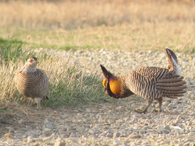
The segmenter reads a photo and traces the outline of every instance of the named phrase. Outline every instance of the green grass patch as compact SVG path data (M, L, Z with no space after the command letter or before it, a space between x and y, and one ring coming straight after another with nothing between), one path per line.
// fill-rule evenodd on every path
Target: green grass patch
M105 96L101 82L96 74L90 74L83 71L77 69L76 65L69 65L63 58L59 58L54 56L51 56L45 53L40 53L35 54L32 50L27 50L22 48L23 42L16 39L12 39L8 40L0 38L1 49L0 47L1 55L1 61L0 68L1 66L0 75L0 91L1 89L0 97L1 101L0 105L3 105L3 103L10 102L24 104L28 104L22 100L23 95L19 93L15 86L14 77L17 71L21 69L25 63L28 58L32 55L36 56L39 61L38 68L43 69L47 74L50 79L50 89L48 93L49 100L42 101L42 104L47 107L51 107L54 108L64 106L75 106L79 105L88 104L92 102L96 103L109 102L115 102L115 100L111 98Z
M28 51L28 53L22 49L22 48L25 43L25 42L22 41L17 39L12 38L10 39L5 39L0 37L0 52L1 56L0 63L2 64L4 61L6 64L10 61L14 62L12 63L17 63L15 62L19 59L25 60L24 59L28 58L28 57L33 55L33 53Z
M86 74L83 72L78 70L73 66L65 69L64 69L63 73L57 76L56 74L54 78L51 79L50 88L50 90L48 96L49 96L49 100L42 101L45 106L53 107L70 106L74 106L72 107L79 105L88 104L91 102L99 103L104 102L112 102L112 99L110 98L105 97L105 95L101 82L98 77L94 74Z
M69 50L76 50L80 47L77 46L65 45L63 46L59 46L59 50L64 50L68 51Z
M45 48L61 50L68 50L73 49L71 50L84 49L98 49L102 47L101 43L101 39L99 36L98 38L96 33L87 32L87 30L75 30L71 31L59 30L53 30L33 29L28 29L11 27L7 28L3 27L0 30L2 40L3 39L7 40L10 38L10 34L12 37L13 35L15 40L22 40L23 46L26 48L32 48L30 49L39 48Z

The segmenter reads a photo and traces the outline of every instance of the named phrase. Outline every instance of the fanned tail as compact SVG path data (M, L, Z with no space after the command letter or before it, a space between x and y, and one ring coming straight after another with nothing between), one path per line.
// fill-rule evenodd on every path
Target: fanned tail
M43 98L41 99L43 100L49 100L49 99L47 95Z
M46 96L47 101L49 99L47 95Z
M181 75L181 73L180 69L178 65L178 60L176 54L171 50L167 48L166 47L166 51L168 59L168 68L170 71L174 71L174 74L179 75Z
M156 84L156 89L161 91L162 93L163 91L163 96L171 98L174 98L184 96L182 95L187 92L186 91L185 89L187 88L185 84L187 83L183 80L183 76L174 75L172 76L166 77L158 80Z

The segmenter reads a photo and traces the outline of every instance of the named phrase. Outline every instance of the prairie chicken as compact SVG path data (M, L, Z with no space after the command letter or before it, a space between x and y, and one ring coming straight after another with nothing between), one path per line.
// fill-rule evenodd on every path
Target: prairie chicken
M185 90L186 88L185 83L187 83L183 80L183 76L179 75L181 74L180 70L178 66L178 61L176 56L174 52L169 49L165 49L168 57L168 69L164 68L154 67L142 67L135 70L130 71L127 75L119 77L114 75L108 71L106 69L103 65L100 65L103 73L106 79L104 79L102 83L108 95L116 99L123 98L130 96L134 94L141 96L147 100L147 105L143 111L138 111L136 112L142 113L146 113L146 112L148 108L155 99L159 102L159 112L161 112L161 109L163 97L174 98L176 98L182 96L186 92Z
M40 101L43 99L48 99L47 94L47 93L49 89L49 80L47 76L43 70L36 68L37 64L39 63L36 57L30 57L27 61L26 63L20 71L18 72L17 73L15 77L16 86L20 93L27 97L29 97L33 99L37 102L37 107L39 110L40 106Z

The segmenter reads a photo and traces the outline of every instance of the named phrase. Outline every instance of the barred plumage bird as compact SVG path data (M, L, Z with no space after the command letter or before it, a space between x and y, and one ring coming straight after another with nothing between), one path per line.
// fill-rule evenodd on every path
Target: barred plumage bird
M37 107L39 110L40 106L40 101L43 99L48 99L47 94L47 93L49 89L49 80L46 74L43 70L36 68L37 64L39 63L36 57L30 57L27 61L26 63L20 71L18 72L17 73L15 77L16 86L20 93L27 97L29 97L33 99L37 102Z
M135 94L139 95L146 99L148 104L147 105L143 111L140 111L140 113L146 113L146 112L148 108L155 99L159 102L159 112L161 112L161 109L163 97L174 98L176 98L182 96L186 92L185 90L186 88L185 83L187 83L183 80L183 76L179 75L181 74L178 64L178 61L176 56L174 52L169 49L165 49L168 57L168 69L164 68L154 67L142 67L135 70L130 71L127 75L119 77L114 75L108 71L106 69L103 65L100 65L103 73L106 79L103 80L103 84L104 88L108 94L110 96L117 99L122 98L124 98L132 95Z

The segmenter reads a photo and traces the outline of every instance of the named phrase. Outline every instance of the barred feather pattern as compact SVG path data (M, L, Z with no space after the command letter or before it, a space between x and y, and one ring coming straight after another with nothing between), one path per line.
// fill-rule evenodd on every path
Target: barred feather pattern
M150 101L163 97L174 98L181 96L187 91L183 90L186 88L185 83L185 81L183 81L183 77L178 75L174 75L174 73L168 70L169 69L154 67L142 67L134 71L131 71L128 75L124 76L123 75L123 80L124 80L127 87L133 92L141 96L147 100Z
M16 86L19 91L19 92L28 97L35 98L35 97L39 97L43 99L46 99L46 95L49 89L49 80L47 76L44 71L40 69L36 69L36 70L31 72L21 71L16 74Z

